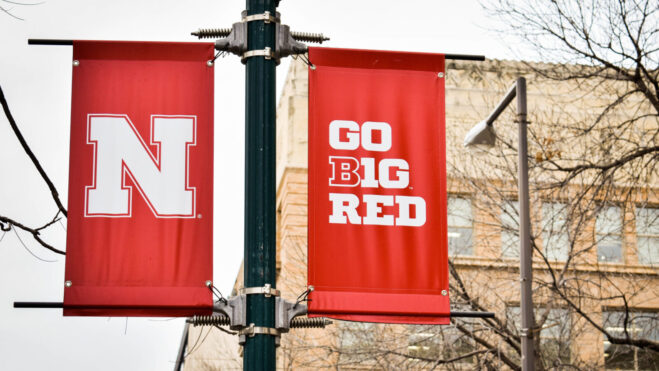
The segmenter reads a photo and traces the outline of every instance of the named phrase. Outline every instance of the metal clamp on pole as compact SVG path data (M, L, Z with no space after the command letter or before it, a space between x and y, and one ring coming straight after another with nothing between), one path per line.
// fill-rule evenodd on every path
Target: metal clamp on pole
M244 63L247 58L258 56L264 56L266 60L267 59L271 59L274 58L275 54L274 53L270 47L266 47L263 49L255 50L251 50L247 51L242 55L241 59Z
M249 326L239 331L239 335L245 335L251 337L255 336L257 334L261 334L275 336L279 336L280 334L278 330L274 328L266 327L255 326L253 322Z
M262 20L265 23L271 23L271 22L275 23L279 22L279 18L278 16L276 17L272 15L269 11L265 11L264 13L260 14L246 15L247 11L243 11L242 18L242 22L247 22L258 21Z
M258 287L242 288L239 290L241 295L246 295L263 294L267 297L276 296L276 297L280 296L280 290L271 287L271 284L266 284L262 287Z
M239 344L244 345L246 341L246 337L253 337L258 334L265 335L275 336L275 346L279 346L280 333L277 329L268 327L255 326L253 322L247 327L240 330L238 334L239 336Z

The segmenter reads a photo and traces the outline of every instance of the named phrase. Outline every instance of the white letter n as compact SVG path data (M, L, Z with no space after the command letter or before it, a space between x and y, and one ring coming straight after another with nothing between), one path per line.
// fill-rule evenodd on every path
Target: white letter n
M165 218L190 218L195 216L195 188L188 185L189 165L189 147L196 144L196 116L174 116L152 115L151 120L151 144L157 147L155 158L127 115L89 114L88 119L87 143L94 145L94 164L93 185L86 187L85 204L85 217L130 217L132 213L132 187L125 182L128 175L156 217Z

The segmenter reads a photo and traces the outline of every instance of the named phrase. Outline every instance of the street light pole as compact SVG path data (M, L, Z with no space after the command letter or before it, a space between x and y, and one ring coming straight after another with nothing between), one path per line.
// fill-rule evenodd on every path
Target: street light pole
M464 146L483 145L494 146L495 137L492 124L516 96L517 98L518 147L518 195L520 219L519 227L520 241L520 271L521 293L520 307L521 313L522 367L522 371L533 371L535 367L535 361L533 337L534 319L532 293L532 251L530 237L529 181L528 176L527 107L526 81L524 77L519 77L503 99L486 119L471 129L465 138Z
M518 150L518 192L520 212L520 267L521 289L521 318L522 326L521 330L522 342L522 371L534 371L534 350L533 335L534 321L532 291L532 257L533 253L530 241L530 218L529 195L528 161L527 126L527 106L526 83L525 78L521 77L516 81L517 99L517 115L519 139Z
M275 59L264 55L258 52L275 49L275 22L258 19L248 22L247 30L248 52L259 53L246 59L246 103L245 202L245 227L244 282L245 287L263 287L268 284L275 288L276 225L275 142L275 89ZM274 370L276 365L275 352L275 337L270 334L259 333L247 336L244 346L244 370ZM275 328L275 308L274 297L263 294L253 294L246 297L246 318L248 327L251 323L256 327ZM246 0L247 16L267 13L276 15L276 0Z

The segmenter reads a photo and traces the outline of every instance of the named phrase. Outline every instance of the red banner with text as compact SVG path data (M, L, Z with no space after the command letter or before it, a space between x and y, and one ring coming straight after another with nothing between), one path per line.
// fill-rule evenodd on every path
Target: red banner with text
M64 315L119 316L187 316L212 313L212 294L206 283L212 281L213 215L213 78L213 43L118 42L110 41L74 41L67 244L64 297Z
M309 70L309 205L308 284L314 288L309 295L309 315L358 321L395 323L448 324L450 313L447 248L444 83L444 55L434 54L318 48L309 48L309 59L313 65Z

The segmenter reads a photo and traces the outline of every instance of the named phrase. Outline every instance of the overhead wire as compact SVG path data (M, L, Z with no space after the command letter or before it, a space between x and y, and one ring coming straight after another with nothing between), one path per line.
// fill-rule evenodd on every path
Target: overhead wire
M202 330L201 330L196 342L195 343L190 351L184 355L184 359L185 358L194 352L201 347L202 343L203 344L213 328L209 326L209 330L201 341L201 343L199 343L199 339L201 338L201 334L203 333L203 327Z
M26 245L23 241L20 236L16 230L16 228L12 228L19 241L21 244L25 249L29 253L34 257L44 262L57 262L57 260L50 260L44 259L38 256L31 251Z

